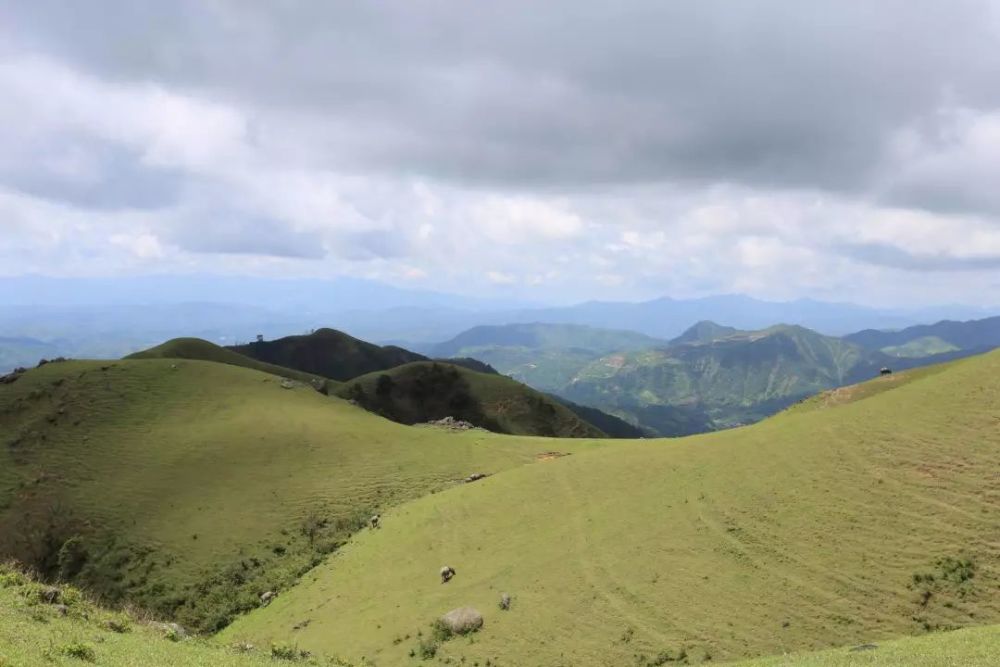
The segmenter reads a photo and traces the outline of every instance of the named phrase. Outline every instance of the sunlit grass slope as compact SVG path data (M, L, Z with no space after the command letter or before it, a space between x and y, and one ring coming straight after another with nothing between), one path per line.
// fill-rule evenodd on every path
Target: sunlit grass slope
M852 645L910 634L1000 621L998 558L1000 537L1000 354L989 354L921 375L867 398L822 409L791 412L747 428L670 441L633 442L517 468L476 483L419 499L387 513L382 530L363 533L268 608L246 615L222 634L224 639L290 640L310 649L365 657L381 666L413 663L435 617L458 606L471 605L482 611L486 624L473 640L453 639L438 646L436 658L495 665L656 665L659 654L684 650L690 662L727 660ZM454 580L442 586L437 570L446 563L458 571ZM501 591L514 597L509 612L497 608Z
M930 634L919 637L895 640L874 645L870 644L806 654L776 656L733 664L729 667L864 667L868 666L889 667L993 667L1000 664L1000 626L987 626Z
M281 378L236 366L201 361L155 360L53 363L29 372L12 384L0 386L0 552L32 564L55 576L67 576L114 599L129 599L205 631L223 626L234 612L257 606L259 593L288 584L361 525L372 512L449 486L473 472L492 473L535 460L538 454L554 448L578 452L592 443L497 436L483 432L452 433L435 428L406 428L304 386L283 389ZM66 540L82 536L84 553L61 556Z
M260 361L199 338L176 338L152 348L129 355L126 359L186 359L218 362L252 369L275 375L305 382L324 381L334 385L340 384L312 374Z
M11 667L94 664L116 667L152 666L157 667L253 667L289 664L288 657L299 656L293 664L359 667L365 663L353 663L336 656L305 656L292 644L250 646L245 644L224 645L195 638L182 639L167 625L146 622L127 613L102 609L72 587L60 586L58 604L47 604L39 594L45 589L15 569L0 564L0 666ZM732 667L844 667L876 665L883 667L992 667L1000 662L1000 627L990 626L881 643L876 646L841 648L818 653L780 656L736 664Z
M109 667L135 667L141 665L173 666L254 667L277 664L270 656L270 649L240 653L198 640L173 641L167 628L142 622L124 613L107 611L93 604L76 589L61 587L57 604L48 604L39 597L43 587L13 568L0 565L0 667L30 667L44 665L83 665L92 663Z

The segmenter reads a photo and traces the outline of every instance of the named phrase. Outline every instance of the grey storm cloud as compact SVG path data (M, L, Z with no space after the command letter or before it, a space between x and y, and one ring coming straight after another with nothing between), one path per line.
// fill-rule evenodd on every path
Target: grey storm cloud
M120 81L156 80L261 107L312 114L325 120L311 135L320 146L327 142L330 167L418 174L464 184L539 187L663 181L731 182L768 187L806 187L864 193L870 192L892 131L909 124L926 122L944 102L982 109L1000 106L1000 49L996 49L996 13L986 1L801 2L796 0L737 3L724 0L595 2L571 0L476 3L417 0L377 3L141 1L72 3L40 0L2 10L15 38L23 47L44 50Z
M256 255L302 259L321 259L327 254L323 237L315 232L298 232L277 221L233 211L202 211L186 220L172 223L163 234L164 240L190 252L244 255Z
M872 299L986 298L970 279L1000 269L1000 199L995 183L1000 154L1000 5L986 0L759 0L628 0L315 2L303 0L90 0L0 1L0 257L7 271L115 272L224 266L227 271L365 275L405 284L469 292L558 293L587 299L720 292L778 296L875 294Z
M944 252L937 254L923 254L913 253L891 245L879 243L841 244L840 251L845 255L872 264L898 269L923 272L932 271L971 271L994 270L1000 268L1000 255L967 257L958 256Z
M179 201L184 179L180 171L143 165L134 152L125 150L112 144L98 142L85 137L58 135L47 138L45 145L32 145L33 159L26 159L0 160L0 181L23 193L63 202L83 208L108 209L156 209L171 206Z

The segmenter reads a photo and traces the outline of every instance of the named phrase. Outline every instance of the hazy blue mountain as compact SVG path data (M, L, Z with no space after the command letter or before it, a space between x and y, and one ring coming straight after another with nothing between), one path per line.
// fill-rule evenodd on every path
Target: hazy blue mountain
M376 281L346 277L322 279L195 274L191 275L152 275L117 278L100 277L62 278L31 275L0 278L0 305L98 306L117 305L151 305L202 302L249 305L277 311L302 310L325 313L341 312L357 309L372 311L401 307L481 309L501 309L530 305L524 301L457 295L426 290L404 289Z
M883 331L868 329L846 336L845 339L871 350L879 350L892 356L907 357L919 357L962 350L985 350L1000 346L1000 316L963 322L953 321L941 321L934 324L913 326L897 331Z
M391 342L412 348L449 339L475 326L540 322L552 324L572 324L605 329L628 330L655 338L668 340L679 336L693 324L702 321L723 322L738 330L759 330L780 322L804 326L828 335L842 335L867 328L882 329L897 329L929 321L937 321L943 312L966 319L985 315L981 309L959 306L938 307L929 309L876 309L852 304L823 302L806 299L787 302L772 302L739 295L724 295L687 300L664 298L640 302L590 302L562 307L467 311L460 308L400 308L381 313L370 311L355 311L338 314L340 327L372 340Z
M8 337L0 337L0 374L4 374L17 367L33 367L43 358L51 358L63 356L63 349L59 345L35 339L23 337L12 338Z
M549 348L558 348L584 350L598 353L632 349L639 349L664 345L666 341L632 331L604 329L584 325L535 323L478 326L463 332L450 340L430 347L430 353L436 356L460 356L463 352L480 348L503 347L516 347L540 349Z

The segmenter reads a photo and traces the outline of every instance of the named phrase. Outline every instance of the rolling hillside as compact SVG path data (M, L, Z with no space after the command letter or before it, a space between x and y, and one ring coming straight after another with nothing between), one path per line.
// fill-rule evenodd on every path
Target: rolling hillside
M876 391L858 390L852 401L818 402L749 427L671 441L624 443L514 469L405 504L383 515L383 529L357 534L346 547L268 607L245 616L224 631L219 640L292 641L309 650L330 651L385 666L418 664L420 654L433 650L436 660L460 664L541 665L664 665L684 652L689 662L729 660L887 641L890 637L1000 622L1000 558L995 547L1000 537L1000 481L995 474L1000 461L1000 354L994 353L928 372L907 373ZM997 654L995 630L961 635L929 635L912 643L924 665L931 645L961 646L963 637L979 637L963 649L971 661L941 664L985 664ZM443 612L468 604L483 612L485 626L470 639L433 640L430 623ZM882 664L880 648L849 661L831 662L849 652L767 661L761 664ZM457 569L454 580L442 586L437 571L445 563ZM513 596L509 612L497 608L501 591ZM905 643L886 652L900 659Z
M285 337L276 340L250 343L229 348L233 351L260 361L340 381L348 380L371 372L385 370L407 363L426 360L424 356L393 346L381 347L358 339L336 330L324 328L307 335Z
M294 380L311 383L325 383L329 381L319 376L259 361L204 340L196 338L176 338L150 349L131 354L125 359L184 359L210 361L248 368Z
M114 362L63 362L30 370L14 383L0 386L0 559L14 557L50 576L65 576L115 602L127 600L201 631L221 628L237 613L255 607L262 591L284 589L362 525L371 513L449 486L475 472L492 473L531 461L553 448L573 453L595 445L583 440L559 441L494 435L483 431L455 433L433 428L405 428L303 385L289 387L280 377L233 365L196 360L137 359Z
M599 429L580 418L572 411L549 397L504 376L480 373L446 363L430 362L415 362L383 372L368 374L344 384L337 392L341 397L352 400L370 411L403 424L415 424L452 417L498 433L576 438L598 438L606 435Z

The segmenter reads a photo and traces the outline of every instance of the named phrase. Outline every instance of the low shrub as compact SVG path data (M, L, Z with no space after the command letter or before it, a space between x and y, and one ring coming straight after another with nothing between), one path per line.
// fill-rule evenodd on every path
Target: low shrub
M75 642L61 646L60 653L71 658L92 662L96 662L96 650L89 644L81 642Z

